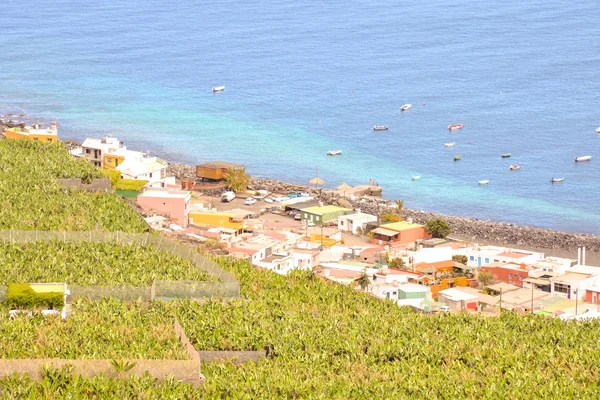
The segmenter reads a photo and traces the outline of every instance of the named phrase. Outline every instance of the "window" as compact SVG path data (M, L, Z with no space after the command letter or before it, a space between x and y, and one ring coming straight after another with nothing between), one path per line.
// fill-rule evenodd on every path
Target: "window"
M485 263L488 264L489 262L489 258L485 258Z
M52 139L47 139L47 142L52 142Z
M315 221L319 221L320 219L320 217L319 216L315 216Z
M523 280L523 276L519 275L519 280L522 281Z
M150 172L149 177L152 178L153 174L151 173Z
M474 261L474 256L470 256L469 260L470 258L470 261Z
M35 138L32 140L37 141L38 141L38 138Z
M86 150L86 154L90 154L90 149L86 149L85 152Z
M107 158L107 162L110 163L112 162L112 160L109 156L109 158Z
M558 283L554 283L554 291L560 293L568 294L570 286L565 284Z
M512 279L512 274L509 274L509 279Z

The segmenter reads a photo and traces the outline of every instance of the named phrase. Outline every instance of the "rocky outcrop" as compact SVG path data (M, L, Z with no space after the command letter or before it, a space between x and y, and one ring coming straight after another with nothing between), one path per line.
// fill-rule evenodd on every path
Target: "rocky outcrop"
M176 163L169 163L166 172L167 176L174 176L179 179L182 180L194 181L197 179L196 172L196 167L184 164Z

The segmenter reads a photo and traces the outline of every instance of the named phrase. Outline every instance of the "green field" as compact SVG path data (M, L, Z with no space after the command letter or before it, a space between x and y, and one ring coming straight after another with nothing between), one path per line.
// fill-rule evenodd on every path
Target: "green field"
M97 242L72 242L51 241L47 242L17 243L0 242L0 284L15 282L33 283L38 282L64 282L77 285L118 286L150 286L153 280L188 280L203 281L215 279L188 261L152 246L148 246Z
M92 193L79 190L64 190L54 179L59 178L98 178L105 177L100 170L84 160L76 160L59 144L50 144L18 140L0 140L0 230L14 229L19 230L52 230L85 231L89 230L108 231L141 232L148 230L146 224L132 208L123 200L111 193Z

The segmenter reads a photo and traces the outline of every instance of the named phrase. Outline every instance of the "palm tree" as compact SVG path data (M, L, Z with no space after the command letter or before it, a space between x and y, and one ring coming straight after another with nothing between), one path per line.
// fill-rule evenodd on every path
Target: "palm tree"
M363 271L363 272L360 277L359 279L358 277L357 283L361 288L363 291L367 289L370 284L370 281L366 271Z
M246 190L250 184L251 180L250 176L246 174L246 167L234 168L236 167L230 167L227 171L225 178L225 182L230 189L235 192L240 192Z
M396 207L396 211L399 216L402 217L403 206L404 204L404 200L395 200Z

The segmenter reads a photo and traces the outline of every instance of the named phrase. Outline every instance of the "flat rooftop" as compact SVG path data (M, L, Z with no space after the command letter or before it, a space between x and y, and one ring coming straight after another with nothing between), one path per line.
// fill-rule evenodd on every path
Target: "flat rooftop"
M208 162L203 164L197 165L197 167L213 169L218 169L235 168L239 168L246 167L244 166L246 165L229 162L223 161L211 161L213 162Z
M380 228L382 228L399 232L406 230L417 228L421 228L424 226L422 225L416 224L412 224L405 221L401 221L399 222L395 222L381 225Z
M326 206L318 206L314 207L302 208L301 211L317 215L322 215L330 213L352 211L351 209L345 208L338 206L332 205L328 205Z

